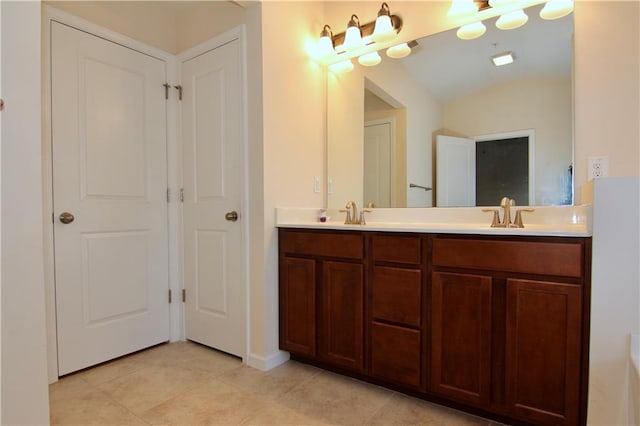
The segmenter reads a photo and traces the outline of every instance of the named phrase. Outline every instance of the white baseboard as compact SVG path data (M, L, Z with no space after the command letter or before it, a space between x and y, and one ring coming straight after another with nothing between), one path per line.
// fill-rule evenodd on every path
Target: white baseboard
M290 357L289 353L285 351L279 351L266 357L259 356L255 354L249 354L246 360L246 364L251 367L263 371L267 371L280 365L288 361Z

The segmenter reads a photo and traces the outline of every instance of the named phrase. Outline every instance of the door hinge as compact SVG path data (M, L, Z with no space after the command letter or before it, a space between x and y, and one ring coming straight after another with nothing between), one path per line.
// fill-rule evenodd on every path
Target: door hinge
M167 188L166 195L166 199L167 203L171 203L170 202L171 197L170 188Z
M181 85L175 85L174 87L177 91L178 89L178 100L182 100L183 89Z
M168 100L169 93L169 89L171 86L170 84L166 83L162 85L164 86L165 92L165 99Z
M186 289L182 289L181 296L182 294L182 302L185 303L186 301Z
M172 292L169 288L168 293L168 303L171 304L172 302Z
M179 197L181 202L184 202L184 188L182 188L180 189L180 193Z

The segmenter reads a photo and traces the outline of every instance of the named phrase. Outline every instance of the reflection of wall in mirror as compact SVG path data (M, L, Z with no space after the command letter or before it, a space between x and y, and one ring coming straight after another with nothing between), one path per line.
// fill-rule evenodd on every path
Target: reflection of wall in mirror
M569 78L559 79L523 79L495 85L447 103L443 107L443 127L468 137L528 129L533 129L536 135L535 170L535 199L537 205L564 204L571 199L567 183L568 168L572 163L572 125L571 82Z
M362 166L362 154L364 119L363 101L365 85L365 77L374 86L381 89L383 93L375 93L395 108L406 108L406 178L403 190L406 195L406 207L431 207L433 203L431 191L409 189L409 182L432 187L432 163L431 134L442 125L442 108L432 95L410 76L399 62L387 59L375 67L365 69L359 66L351 73L336 75L329 73L328 86L327 132L328 138L328 179L333 182L332 194L328 194L328 207L333 208L342 208L349 199L363 204L362 183L363 179Z
M390 181L395 183L395 188L391 191L392 197L389 203L391 207L407 207L406 194L408 185L406 177L406 108L394 108L373 94L370 96L380 100L376 103L367 103L367 97L365 93L365 106L364 119L365 123L381 120L390 119L394 121L395 141L393 148L394 152L392 158L395 164L392 169L395 173L395 177ZM364 199L365 206L370 200Z

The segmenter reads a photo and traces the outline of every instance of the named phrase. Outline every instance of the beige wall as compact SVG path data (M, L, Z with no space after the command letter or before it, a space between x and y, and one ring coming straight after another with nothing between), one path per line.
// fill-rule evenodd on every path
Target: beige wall
M0 423L4 425L40 425L49 423L46 351L43 250L43 225L41 123L41 78L40 74L41 56L41 37L40 4L36 2L14 2L2 1L0 5L2 20L0 26L2 34L2 79L0 83L5 107L2 113L1 150L1 201L2 205L1 238L1 333L1 390Z
M244 22L244 8L229 1L71 1L45 0L43 3L79 17L169 53L176 54L184 51L219 34L238 26Z
M587 181L587 156L609 155L611 177L640 176L640 76L639 60L640 46L640 3L636 1L578 1L575 10L575 132L576 195Z
M117 1L68 1L46 0L43 3L79 17L121 34L155 47L170 53L177 53L176 46L176 11L186 5L179 5L175 2ZM154 3L151 7L150 3Z
M244 22L245 16L245 10L236 4L225 1L195 1L193 4L178 11L176 18L176 52L182 52L217 35L236 27Z
M278 267L277 234L275 226L275 207L321 207L323 202L322 193L313 193L314 176L322 177L324 166L324 98L325 72L307 56L308 44L314 42L322 27L323 6L322 2L262 2L261 33L261 64L262 89L261 98L250 98L249 104L262 101L262 134L255 132L250 151L250 167L263 168L263 176L255 175L251 180L258 188L251 188L252 213L263 223L254 223L251 232L252 254L258 258L251 261L251 333L250 350L256 356L263 356L266 365L273 365L280 355L278 340ZM255 163L261 155L263 161L259 164ZM256 61L251 57L249 67Z
M567 198L568 167L572 164L573 158L571 80L567 79L521 79L492 86L445 104L443 110L443 125L446 129L468 137L530 129L535 130L535 205L563 204Z

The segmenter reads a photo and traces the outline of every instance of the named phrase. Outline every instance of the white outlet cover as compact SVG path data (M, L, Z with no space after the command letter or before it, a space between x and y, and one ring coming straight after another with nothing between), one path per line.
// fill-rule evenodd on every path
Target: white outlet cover
M588 180L600 177L607 177L609 174L609 160L608 156L593 156L588 158Z

